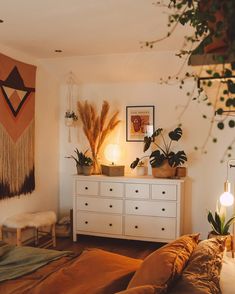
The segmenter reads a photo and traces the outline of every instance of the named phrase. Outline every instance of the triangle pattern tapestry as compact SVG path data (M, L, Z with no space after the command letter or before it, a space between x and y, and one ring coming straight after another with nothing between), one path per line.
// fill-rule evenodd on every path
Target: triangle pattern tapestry
M0 140L0 199L17 196L24 194L31 193L35 188L34 163L34 128L35 106L35 89L36 67L13 59L5 55L0 53Z

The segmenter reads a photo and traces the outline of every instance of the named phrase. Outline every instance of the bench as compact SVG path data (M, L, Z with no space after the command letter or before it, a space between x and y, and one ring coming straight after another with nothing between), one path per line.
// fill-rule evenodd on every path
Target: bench
M54 248L56 245L56 238L55 229L56 219L56 215L54 211L43 211L41 212L27 213L23 213L11 216L5 219L0 227L0 240L4 239L3 238L3 232L11 231L12 232L16 232L16 246L20 246L33 240L37 247L39 243L39 238L43 236L48 235L51 237L49 241L43 243L40 247L46 248L52 245ZM30 228L34 230L34 237L29 238L22 242L22 231ZM47 228L47 231L42 229Z

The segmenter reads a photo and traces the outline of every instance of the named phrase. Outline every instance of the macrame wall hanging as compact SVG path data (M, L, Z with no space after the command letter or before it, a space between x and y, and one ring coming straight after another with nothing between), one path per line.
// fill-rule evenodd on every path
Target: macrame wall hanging
M65 124L68 128L68 141L70 144L71 140L71 127L74 127L78 118L76 114L73 109L73 98L74 92L73 94L75 83L75 77L73 73L71 72L70 71L69 76L67 82L67 95L66 93L67 101L67 108L65 114Z
M35 188L34 165L34 127L35 105L35 87L36 67L32 65L26 64L15 60L0 53L0 199L12 197L23 194L31 193Z

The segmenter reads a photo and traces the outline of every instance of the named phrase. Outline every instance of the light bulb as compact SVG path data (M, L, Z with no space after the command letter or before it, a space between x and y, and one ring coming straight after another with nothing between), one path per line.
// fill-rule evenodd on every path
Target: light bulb
M117 162L120 157L120 149L119 145L115 144L110 144L108 145L107 145L104 151L105 157L106 159L112 163L112 164L117 163Z
M229 192L225 192L221 194L220 198L220 202L222 206L227 206L225 207L232 206L234 202L234 196Z

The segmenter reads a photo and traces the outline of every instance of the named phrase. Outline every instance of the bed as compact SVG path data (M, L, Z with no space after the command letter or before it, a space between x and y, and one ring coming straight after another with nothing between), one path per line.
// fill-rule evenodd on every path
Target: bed
M41 293L58 294L111 294L115 293L122 294L161 294L165 293L174 294L180 293L201 294L217 293L230 294L234 293L231 282L235 279L234 261L224 256L224 240L218 239L210 239L198 242L199 234L183 236L153 252L143 260L128 257L99 249L84 250L81 254L77 255L68 251L60 251L27 247L18 247L1 243L0 248L0 293L9 294L37 294Z

